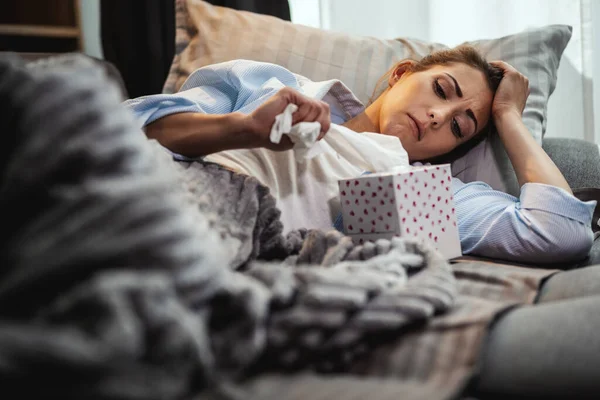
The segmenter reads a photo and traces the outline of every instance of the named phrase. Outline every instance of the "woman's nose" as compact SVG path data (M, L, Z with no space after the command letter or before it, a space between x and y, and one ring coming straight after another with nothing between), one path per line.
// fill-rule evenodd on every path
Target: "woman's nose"
M434 130L438 128L443 124L443 119L439 116L442 115L440 112L430 112L429 115L429 126Z
M452 114L452 110L448 108L438 108L440 109L431 110L428 114L429 119L429 123L432 128L438 128L443 125L449 118Z
M430 112L429 115L429 125L431 125L433 127L437 127L437 121L433 112Z

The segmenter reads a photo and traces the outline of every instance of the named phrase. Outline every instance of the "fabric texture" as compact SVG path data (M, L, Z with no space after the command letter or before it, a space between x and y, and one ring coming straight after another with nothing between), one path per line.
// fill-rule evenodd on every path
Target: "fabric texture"
M121 100L124 101L130 98L119 70L113 64L108 61L80 53L82 56L86 57L91 61L103 69L110 80L118 86L121 94ZM14 55L23 59L26 63L38 68L43 68L45 63L45 59L55 57L57 53L17 53ZM0 52L0 58L4 53Z
M462 262L451 265L459 287L459 295L452 309L423 326L412 329L386 343L378 342L373 343L370 351L356 362L349 374L314 374L307 370L292 375L274 372L265 373L240 382L239 389L245 400L287 400L308 398L317 400L361 398L388 400L401 398L423 400L464 398L461 394L465 393L480 369L481 351L487 338L487 328L494 319L516 305L532 303L542 281L557 271L525 268L494 263L476 262ZM206 399L219 399L216 395L206 394ZM517 344L511 351L517 352L521 345Z
M272 64L241 60L210 65L196 70L185 83L181 92L148 96L124 102L135 114L140 125L146 125L159 117L174 113L185 112L223 113L236 111L250 113L284 86L289 86L312 98L324 99L330 106L333 122L332 129L318 145L333 150L299 166L294 154L287 152L274 152L263 148L234 150L208 155L204 159L256 178L272 190L282 214L284 229L311 228L330 229L341 209L337 179L353 178L368 172L391 172L395 167L408 165L408 156L398 140L391 136L368 133L357 133L335 124L351 117L361 110L359 103L348 89L339 81L312 82L281 67ZM592 244L591 218L596 204L592 202L583 202L561 189L541 184L525 184L518 197L494 190L487 184L480 182L463 183L455 177L452 186L457 213L462 250L466 254L474 254L521 262L552 263L567 261L585 257Z
M547 138L543 144L543 148L560 170L572 189L591 188L596 188L600 189L600 154L598 145L581 140L561 138Z
M600 304L600 288L597 283L600 278L600 270L597 266L557 274L551 277L544 286L544 294L537 305L517 309L500 318L491 331L483 358L480 376L475 387L480 394L493 393L503 398L554 399L596 399L600 384L597 378L597 372L600 367L600 359L597 353L600 343L597 330L600 325L600 316L597 311Z
M339 79L349 87L362 103L366 104L376 94L378 81L397 61L408 58L419 59L436 50L448 48L444 45L408 38L386 39L351 35L298 25L275 18L213 6L201 0L176 0L176 50L170 72L163 88L163 93L173 93L179 90L186 79L197 68L216 63L237 59L271 62L316 81ZM571 27L564 25L550 25L499 38L470 42L490 60L501 59L513 65L529 79L531 91L522 119L540 145L545 131L547 102L556 85L558 65L564 50L571 37ZM464 182L484 181L495 189L518 195L519 188L511 165L498 138L493 136L451 164L453 175ZM229 37L237 37L237 41L230 41Z

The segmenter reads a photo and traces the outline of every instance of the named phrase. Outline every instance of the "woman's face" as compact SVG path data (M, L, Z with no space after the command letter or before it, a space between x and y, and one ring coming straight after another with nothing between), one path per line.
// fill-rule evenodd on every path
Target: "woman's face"
M389 80L390 88L385 94L379 113L379 127L381 133L398 137L409 156L411 161L424 160L447 153L468 140L486 126L490 117L493 94L488 86L484 73L479 70L462 63L455 63L447 65L434 66L424 71L414 73L406 72L407 64L396 67Z

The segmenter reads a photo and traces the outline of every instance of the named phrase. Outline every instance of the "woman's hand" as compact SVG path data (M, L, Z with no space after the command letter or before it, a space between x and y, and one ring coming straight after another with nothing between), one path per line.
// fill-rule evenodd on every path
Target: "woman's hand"
M262 147L278 151L287 150L294 146L288 136L283 136L279 144L272 143L269 137L276 116L283 112L290 103L298 106L298 110L292 115L292 123L305 122L319 122L321 126L320 140L330 128L330 115L329 106L324 102L307 97L290 88L283 88L249 115L236 112L225 114L209 114L188 112L171 114L155 121L144 128L148 138L156 140L165 147L178 154L193 158L233 149L244 149Z
M254 135L252 147L264 147L273 150L281 151L290 149L294 146L289 137L284 135L278 144L272 143L269 138L272 126L275 121L275 117L284 111L288 104L296 104L299 108L293 115L292 124L303 122L319 122L321 125L321 133L318 139L322 139L329 129L331 123L329 105L323 101L312 99L301 94L295 90L288 87L285 87L275 94L266 102L249 115L245 116L245 126L248 132Z
M502 117L506 114L517 113L519 117L522 115L527 99L530 93L529 84L529 80L512 66L502 61L494 61L489 63L503 70L503 77L495 94L492 106L492 114L495 120Z
M513 166L520 186L529 183L537 183L559 187L572 194L570 187L560 171L542 148L535 140L523 122L522 115L526 101L530 92L528 79L507 63L497 61L490 63L502 69L504 74L494 97L492 108L494 122L499 136L503 143L509 158Z

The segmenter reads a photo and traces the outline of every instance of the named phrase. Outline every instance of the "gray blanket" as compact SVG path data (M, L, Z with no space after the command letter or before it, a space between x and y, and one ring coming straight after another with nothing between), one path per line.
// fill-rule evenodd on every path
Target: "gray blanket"
M357 246L338 232L296 231L283 237L279 214L268 191L254 180L205 163L176 164L137 128L131 116L119 105L117 89L109 85L100 71L78 56L54 59L24 67L17 58L0 61L0 108L3 139L0 196L1 223L0 328L0 381L5 389L18 388L21 397L102 398L145 399L188 398L198 393L239 394L236 384L267 372L349 373L381 347L453 308L459 288L449 265L429 246L400 238ZM409 385L401 393L404 398L421 398L424 392Z

